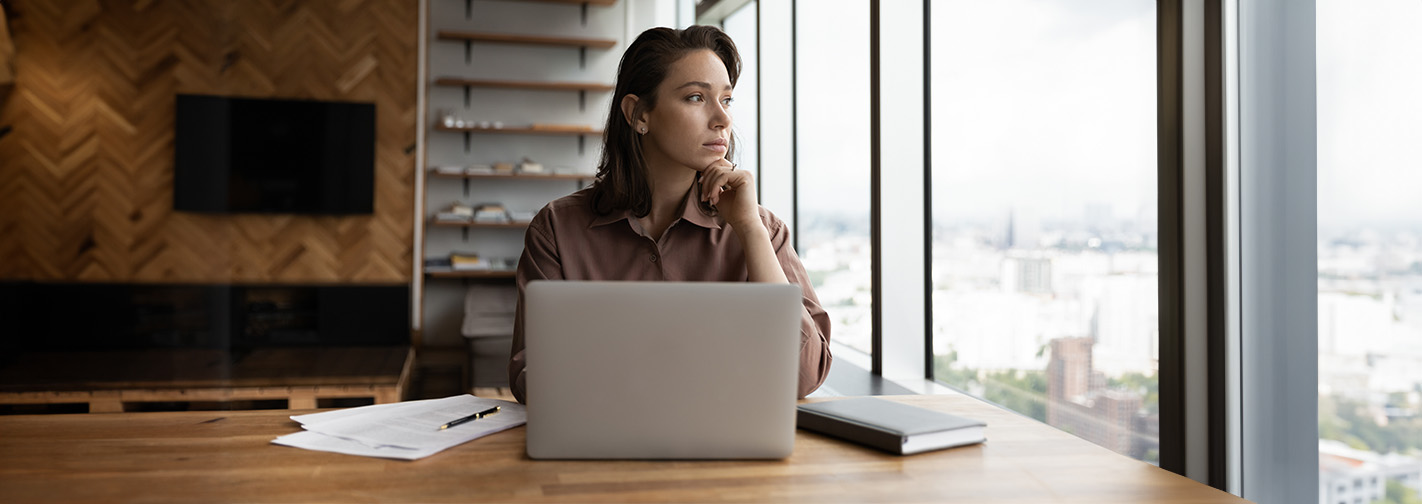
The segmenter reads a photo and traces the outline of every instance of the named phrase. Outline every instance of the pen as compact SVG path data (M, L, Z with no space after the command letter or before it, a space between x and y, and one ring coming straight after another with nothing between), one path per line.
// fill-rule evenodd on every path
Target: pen
M442 430L470 421L482 418L499 412L501 408L499 406L495 406L486 410L453 420L441 426L439 429Z

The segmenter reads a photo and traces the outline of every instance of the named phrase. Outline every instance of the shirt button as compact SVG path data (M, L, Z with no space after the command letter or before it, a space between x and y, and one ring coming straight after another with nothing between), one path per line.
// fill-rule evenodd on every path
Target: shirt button
M650 256L649 254L649 260L652 262L657 262L659 257L655 254L651 254Z

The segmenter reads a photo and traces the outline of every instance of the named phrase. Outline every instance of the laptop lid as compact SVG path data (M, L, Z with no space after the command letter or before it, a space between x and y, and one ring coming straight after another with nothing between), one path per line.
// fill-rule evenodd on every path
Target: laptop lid
M525 320L527 413L527 454L534 459L682 459L785 458L793 452L801 303L798 285L761 283L533 281L525 289Z

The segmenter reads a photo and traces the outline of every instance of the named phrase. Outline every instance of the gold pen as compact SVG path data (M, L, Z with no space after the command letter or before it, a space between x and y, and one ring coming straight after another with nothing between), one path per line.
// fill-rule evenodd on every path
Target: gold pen
M439 430L443 430L472 420L480 419L499 412L502 407L497 406L448 422L440 427Z

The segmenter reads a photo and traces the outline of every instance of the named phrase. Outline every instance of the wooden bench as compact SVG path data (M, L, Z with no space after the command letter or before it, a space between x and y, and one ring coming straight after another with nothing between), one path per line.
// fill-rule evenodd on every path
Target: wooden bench
M160 349L105 351L27 353L0 369L0 404L87 404L90 413L122 412L139 403L170 402L220 402L284 400L288 409L315 409L321 399L366 398L377 404L399 402L406 391L414 359L409 346L380 346L374 347L296 348L266 348L241 351L206 349Z

